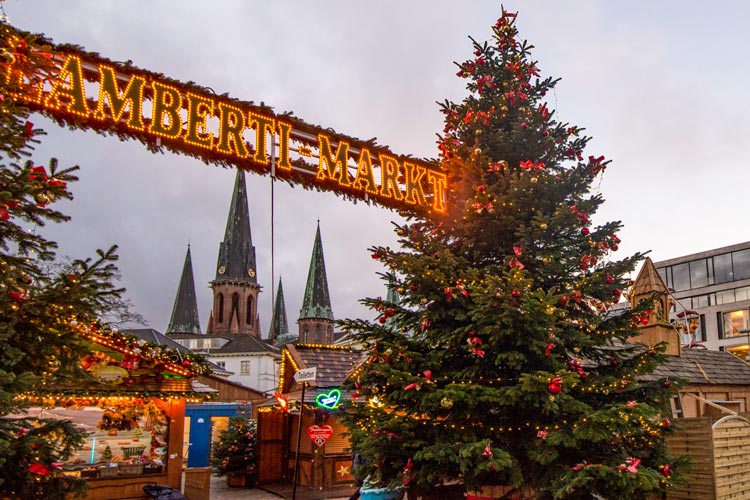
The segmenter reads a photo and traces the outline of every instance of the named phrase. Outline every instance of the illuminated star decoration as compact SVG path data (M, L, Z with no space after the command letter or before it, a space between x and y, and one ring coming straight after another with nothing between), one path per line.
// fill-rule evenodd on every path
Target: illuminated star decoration
M343 464L342 464L338 470L337 473L344 477L348 475L350 475L350 468Z

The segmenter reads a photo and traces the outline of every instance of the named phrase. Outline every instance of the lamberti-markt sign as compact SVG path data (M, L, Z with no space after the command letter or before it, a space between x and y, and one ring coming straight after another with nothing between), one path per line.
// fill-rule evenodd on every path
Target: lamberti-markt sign
M43 39L28 47L21 33L4 41L3 50L5 78L18 89L14 96L32 109L48 116L65 125L138 140L154 151L168 150L200 158L204 162L269 174L290 182L337 193L348 198L369 201L402 211L438 214L445 213L446 176L434 164L394 153L373 141L364 141L307 123L289 114L277 114L269 107L214 94L211 90L192 84L175 81L163 75L137 68L129 64L114 62L72 46L51 44ZM30 64L32 52L43 55L49 63L44 69Z

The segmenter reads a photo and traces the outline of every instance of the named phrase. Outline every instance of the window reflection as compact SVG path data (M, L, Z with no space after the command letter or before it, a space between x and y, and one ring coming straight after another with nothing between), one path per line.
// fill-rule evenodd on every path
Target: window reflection
M706 260L702 258L701 260L695 261L689 263L690 275L690 288L695 288L709 286Z
M729 282L733 280L732 263L731 254L723 254L712 257L713 263L715 281L717 284Z
M732 255L733 267L734 275L734 279L738 280L750 278L750 249L733 252Z
M678 291L686 290L690 289L690 284L689 263L683 263L672 267L673 283L673 290Z
M749 328L750 330L750 311L745 309L743 310L737 310L723 313L722 318L724 338L728 337L742 335L746 335Z

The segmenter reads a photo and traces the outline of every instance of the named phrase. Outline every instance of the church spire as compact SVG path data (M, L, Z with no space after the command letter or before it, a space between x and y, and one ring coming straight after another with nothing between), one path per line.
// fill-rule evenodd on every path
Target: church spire
M255 249L252 244L245 177L243 170L238 170L236 176L224 239L219 246L216 276L211 285L213 292L213 305L207 328L207 334L248 334L260 338L260 329L257 311L257 303L260 287L257 282Z
M189 244L187 251L180 281L179 283L171 317L167 330L167 334L174 333L192 333L197 334L201 333L197 305L193 272L190 248Z
M300 343L333 343L333 316L327 279L319 221L312 253L303 302L299 317Z
M274 304L273 314L269 334L269 340L276 342L280 339L285 339L289 337L290 332L289 332L287 316L284 299L282 280L279 278L279 283Z
M255 248L252 244L246 186L244 171L238 169L235 182L224 238L220 245L217 266L217 272L215 280L220 281L228 280L248 282L257 284Z

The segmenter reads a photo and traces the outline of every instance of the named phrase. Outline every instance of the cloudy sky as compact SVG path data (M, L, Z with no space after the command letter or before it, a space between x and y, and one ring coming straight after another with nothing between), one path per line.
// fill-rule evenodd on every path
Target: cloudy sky
M533 44L542 74L563 78L549 102L562 120L584 127L594 138L587 153L613 159L598 188L607 200L596 221L623 220L621 254L650 250L654 261L750 240L747 218L750 144L747 51L750 4L742 0L708 3L678 0L615 2L603 0L507 0L506 10L519 10L518 28ZM443 126L436 100L461 100L466 92L453 64L472 55L469 37L486 40L501 8L495 0L274 1L198 1L4 0L4 8L12 25L122 61L245 100L263 101L279 112L292 111L305 121L365 139L375 137L395 152L435 158L435 135ZM70 223L41 230L61 244L61 256L83 257L114 244L120 245L121 269L132 305L154 329L166 330L187 246L191 245L201 324L205 328L210 308L210 280L214 277L218 246L224 232L234 173L179 155L153 155L137 144L88 132L64 130L37 116L32 120L49 132L38 149L37 162L55 155L63 165L81 165L81 181L73 186L76 201L59 207L74 217ZM292 325L298 316L317 220L321 227L334 314L339 318L368 315L357 300L385 293L367 247L394 243L392 212L277 183L275 188L273 269L283 278L288 317ZM248 176L253 243L256 247L261 295L261 324L266 335L271 309L271 189L268 177Z

